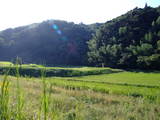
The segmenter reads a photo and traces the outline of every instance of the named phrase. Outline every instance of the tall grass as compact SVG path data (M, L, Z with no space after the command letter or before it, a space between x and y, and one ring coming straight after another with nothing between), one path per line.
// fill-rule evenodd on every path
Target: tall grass
M24 111L23 113L25 103L23 91L20 85L20 81L19 66L20 65L16 64L16 89L15 98L16 98L14 102L15 102L15 106L14 104L11 108L10 98L11 99L9 92L10 94L10 90L9 88L10 82L8 78L9 69L5 74L2 83L0 95L0 120L12 120L10 119L17 120L23 120L27 118L25 115ZM43 89L41 97L41 106L40 104L38 119L41 120L47 120L49 119L48 115L49 111L49 101L51 94L52 84L49 89L48 91L48 89L47 84L45 78L45 70L44 68L41 72L42 88ZM48 92L49 90L51 92Z
M12 106L11 108L10 98L11 100L10 95L10 80L8 78L8 74L10 70L10 69L7 70L4 76L2 83L0 97L0 120L9 120L13 119L20 120L24 120L24 116L22 112L23 111L24 101L23 97L22 90L20 87L19 80L20 77L19 72L19 67L17 64L16 69L16 82L17 80L16 85L16 102L15 106ZM13 107L15 108L12 108Z
M5 74L3 79L1 88L0 99L0 120L10 120L10 115L11 115L9 107L10 100L9 97L9 89L10 81L8 79L8 75L9 69Z
M49 106L49 95L47 91L48 91L47 88L46 78L45 80L46 73L45 68L41 70L41 78L42 82L43 90L41 98L41 105L39 115L39 119L41 119L41 117L45 120L48 120ZM43 113L42 116L41 115L41 113Z
M17 98L16 102L17 100L16 109L16 119L19 120L23 120L24 116L23 113L24 103L24 99L23 97L24 93L23 95L22 90L20 86L19 80L20 76L19 71L19 66L20 65L16 64L16 90L17 88L16 93L16 100Z

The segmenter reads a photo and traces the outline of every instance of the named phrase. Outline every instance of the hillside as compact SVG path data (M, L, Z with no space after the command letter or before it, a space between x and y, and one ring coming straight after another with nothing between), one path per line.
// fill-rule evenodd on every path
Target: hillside
M50 20L40 23L32 24L27 26L19 27L18 27L14 29L8 29L0 32L0 56L1 54L0 60L4 60L13 61L17 56L21 58L22 58L23 62L28 63L35 63L51 65L85 65L87 60L86 58L87 45L86 40L87 42L90 38L91 40L91 35L94 31L93 30L100 24L92 24L90 27L86 25L82 24L75 24L70 22L55 20Z
M159 69L160 67L160 13L160 7L156 8L153 8L146 6L142 9L140 8L136 8L130 11L123 15L105 23L100 29L96 31L96 33L93 37L88 43L89 47L89 53L88 51L89 60L92 65L103 66L117 67L124 68L130 68L151 69Z
M90 25L80 24L75 24L70 22L55 20L50 20L26 26L20 27L13 29L8 29L0 32L0 61L13 61L18 56L22 59L24 63L34 63L50 65L71 65L80 66L84 65L99 66L106 66L118 68L159 69L160 61L160 7L154 8L150 7L146 5L143 9L141 8L136 8L118 17L103 24L99 23L94 24Z

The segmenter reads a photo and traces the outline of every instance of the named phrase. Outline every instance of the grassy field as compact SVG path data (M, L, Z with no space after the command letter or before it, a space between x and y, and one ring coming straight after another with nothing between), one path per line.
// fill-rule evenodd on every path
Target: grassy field
M92 89L92 90L106 93L121 94L135 96L144 96L151 97L156 96L154 97L160 96L159 92L160 88L160 74L158 73L153 73L133 72L129 72L126 71L122 72L109 74L95 75L76 77L67 77L63 78L61 77L57 77L53 78L53 81L50 77L48 80L56 85L63 86L69 86L77 88Z
M72 68L50 67L46 68L43 66L35 65L31 64L29 67L38 68L44 68L46 69L40 73L43 75L38 77L27 76L23 76L19 73L19 69L16 69L16 73L15 76L3 75L0 76L0 86L1 90L0 99L0 120L66 120L160 120L160 72L157 71L153 72L138 72L134 71L130 72L129 71L107 68L98 68L86 67ZM45 77L45 70L49 69L59 69L77 71L88 73L88 71L92 71L109 70L110 72L96 74L94 75L85 74L77 76L59 77L51 76L53 77ZM29 66L27 65L23 65L23 69Z

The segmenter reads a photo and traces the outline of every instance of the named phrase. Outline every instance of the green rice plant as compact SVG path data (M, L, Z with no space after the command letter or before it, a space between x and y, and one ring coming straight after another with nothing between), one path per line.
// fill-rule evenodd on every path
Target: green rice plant
M81 90L84 89L88 90L92 90L96 92L106 93L108 94L125 95L130 96L137 97L152 96L154 98L158 96L159 96L160 91L159 93L160 88L159 90L159 88L150 88L144 87L132 86L128 86L112 84L108 84L92 82L80 81L74 80L58 79L60 78L56 79L55 77L53 81L51 78L49 79L48 80L49 83L53 83L55 86L64 87L64 88L73 90L78 89L80 88Z

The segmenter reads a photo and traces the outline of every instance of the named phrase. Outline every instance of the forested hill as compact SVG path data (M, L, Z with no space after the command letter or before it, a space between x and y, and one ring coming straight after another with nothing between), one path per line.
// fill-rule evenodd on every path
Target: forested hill
M87 63L87 43L86 43L90 38L91 40L91 34L94 33L94 29L95 29L101 24L93 24L89 26L82 24L75 24L71 22L62 21L58 20L50 20L40 23L32 24L27 26L19 27L18 27L14 29L8 29L0 32L0 60L9 60L15 61L13 60L17 57L22 58L23 62L28 63L37 63L41 64L58 65L86 65Z
M100 23L89 25L79 24L75 24L70 22L54 20L50 20L39 23L13 29L8 29L0 32L0 60L12 60L19 56L24 62L29 63L36 63L54 65L78 65L109 66L111 67L126 68L157 69L160 69L160 7L152 8L146 5L143 9L141 8L136 8L130 11L125 14L103 24L98 24Z
M151 69L160 69L160 7L156 8L151 8L146 5L144 9L136 8L134 9L121 16L114 19L105 23L100 29L96 31L96 33L90 41L88 42L89 48L88 57L89 55L89 62L93 65L99 65L124 68L130 68Z

